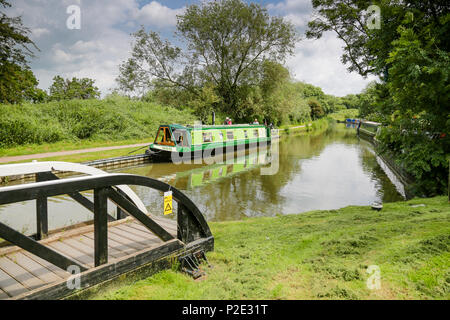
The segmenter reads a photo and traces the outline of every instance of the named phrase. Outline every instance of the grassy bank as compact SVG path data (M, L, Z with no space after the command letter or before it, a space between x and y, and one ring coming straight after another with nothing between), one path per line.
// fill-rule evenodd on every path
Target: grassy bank
M60 151L72 145L82 148L87 148L101 145L104 146L113 142L135 141L150 138L155 134L159 125L163 123L175 123L186 124L195 122L195 118L190 110L180 110L151 103L133 100L121 97L115 97L102 100L74 100L39 104L5 105L0 105L0 156L7 156L54 151Z
M319 132L324 130L327 129L330 124L331 119L327 118L323 118L311 122L295 124L285 125L280 127L279 130L281 136L284 136L294 134L299 134L313 132Z
M450 206L446 197L418 199L407 202L387 204L381 212L376 212L367 207L350 207L339 210L319 211L296 215L251 219L235 222L210 223L216 240L215 251L207 255L214 268L207 270L207 276L198 281L173 270L164 271L144 280L111 288L94 297L98 299L450 299ZM376 265L380 268L381 290L369 290L365 284L369 276L366 272L370 265Z
M352 119L359 117L359 110L357 109L345 109L328 115L330 118L336 121L344 121L349 118Z

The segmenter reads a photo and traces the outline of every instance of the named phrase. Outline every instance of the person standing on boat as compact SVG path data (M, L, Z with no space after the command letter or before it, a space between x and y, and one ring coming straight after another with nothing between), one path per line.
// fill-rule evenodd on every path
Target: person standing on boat
M253 125L259 125L259 121L255 118L254 123L253 121Z
M226 124L231 125L232 125L232 123L231 118L228 118L228 123Z

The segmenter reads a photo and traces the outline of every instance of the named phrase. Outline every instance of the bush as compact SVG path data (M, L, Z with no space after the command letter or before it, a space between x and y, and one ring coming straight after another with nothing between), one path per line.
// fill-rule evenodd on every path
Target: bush
M160 124L166 123L192 124L196 118L190 110L179 110L169 107L165 107L152 103L135 100L117 96L111 96L103 100L75 100L34 104L12 105L0 105L0 147L5 148L28 144L34 144L51 143L65 140L72 141L88 139L113 141L118 140L144 138L153 136Z

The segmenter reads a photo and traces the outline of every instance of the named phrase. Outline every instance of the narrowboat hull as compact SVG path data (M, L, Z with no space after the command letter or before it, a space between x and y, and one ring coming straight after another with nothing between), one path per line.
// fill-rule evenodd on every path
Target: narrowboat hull
M220 155L240 151L246 151L244 150L260 147L264 144L269 146L271 143L271 138L264 141L238 144L234 145L226 145L184 152L166 150L149 146L151 147L145 151L151 157L151 161L156 162L178 162L185 161L208 158Z

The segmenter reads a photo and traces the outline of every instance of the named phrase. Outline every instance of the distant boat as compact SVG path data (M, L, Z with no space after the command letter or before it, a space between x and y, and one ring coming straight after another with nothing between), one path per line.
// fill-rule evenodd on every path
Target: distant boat
M175 159L191 159L204 158L215 155L219 153L224 153L271 143L272 139L272 131L269 126L259 125L250 125L246 124L236 125L202 126L184 126L175 124L169 125L161 125L158 130L154 143L150 144L146 153L150 155L153 160L162 161L172 161Z

